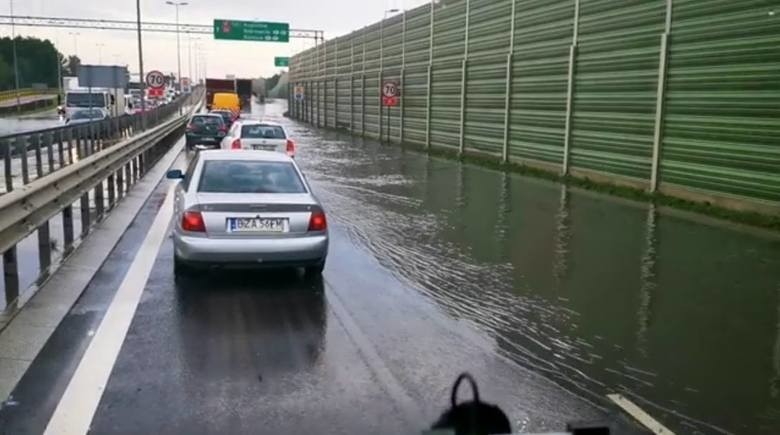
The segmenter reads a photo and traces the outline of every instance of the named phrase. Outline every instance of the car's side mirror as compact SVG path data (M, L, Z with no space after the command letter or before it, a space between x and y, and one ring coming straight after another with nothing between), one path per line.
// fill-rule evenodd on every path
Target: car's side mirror
M176 170L169 170L166 175L166 178L176 180L185 178L184 177L184 175L182 171L178 169L174 169Z

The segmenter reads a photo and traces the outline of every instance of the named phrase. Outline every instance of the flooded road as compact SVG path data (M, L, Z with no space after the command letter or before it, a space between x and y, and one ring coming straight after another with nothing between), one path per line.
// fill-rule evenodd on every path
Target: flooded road
M140 301L115 362L90 426L97 433L256 433L258 426L271 433L415 433L434 422L446 406L453 381L464 370L477 378L482 398L504 408L516 432L563 430L565 422L611 418L616 409L605 394L621 393L677 433L777 433L780 419L780 236L574 189L552 183L451 161L314 128L282 118L283 101L255 107L251 116L283 123L297 144L297 159L329 216L330 249L323 278L308 282L294 273L220 273L174 278L172 242L166 238L148 267L149 279L136 284ZM173 181L163 180L14 390L15 405L0 409L0 424L13 433L38 433L44 429L89 344L124 277L148 251L142 249ZM193 152L179 155L182 168Z
M440 159L331 132L314 131L308 126L293 123L290 127L300 147L298 158L331 217L347 228L352 239L416 291L407 297L428 299L453 318L460 319L491 337L495 351L520 364L531 368L582 395L601 401L608 392L621 392L678 432L775 433L780 424L780 239L776 236L673 212L658 211L654 207L572 189L560 185Z

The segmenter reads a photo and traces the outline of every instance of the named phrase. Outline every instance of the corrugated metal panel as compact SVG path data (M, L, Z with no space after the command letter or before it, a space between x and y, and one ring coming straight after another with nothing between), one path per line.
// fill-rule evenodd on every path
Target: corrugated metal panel
M780 201L780 20L780 8L775 1L745 1L733 2L698 0L674 0L666 97L665 125L660 168L660 181L708 191L772 201Z
M579 31L573 113L570 167L594 170L606 173L649 181L655 120L660 38L665 26L666 0L635 0L616 3L611 0L580 0Z
M423 65L427 66L429 60L430 12L430 5L427 4L423 6L407 12L406 47L406 57L405 55L406 66Z
M465 1L436 5L434 10L433 51L433 68L431 84L431 107L430 138L431 146L457 148L459 144L461 72L461 63L463 58L465 37L464 29L465 25Z
M366 87L364 90L366 97L365 101L366 105L365 111L366 123L366 135L370 137L379 137L379 114L380 94L379 92L380 84L377 70L366 74Z
M435 64L432 75L431 122L431 146L457 148L459 144L460 126L460 101L461 79L461 59L440 62Z
M405 69L404 85L402 91L402 96L404 104L404 141L421 145L425 145L426 139L427 69L427 66L410 66Z
M656 111L662 108L659 184L764 201L780 201L780 64L780 29L776 15L770 15L776 1L675 0L668 46L669 56L665 95L656 105L660 48L666 20L666 0L580 0L578 49L575 58L569 163L571 169L588 169L618 180L637 180L650 186ZM338 105L338 122L354 121L353 131L360 133L365 122L367 136L379 136L380 61L386 77L398 78L403 67L404 141L425 145L428 107L427 88L431 87L431 144L458 149L462 110L465 116L464 148L499 153L503 144L503 114L511 0L471 0L465 102L461 108L461 77L465 48L465 0L443 0L436 3L432 83L428 83L430 4L406 12L406 32L402 32L401 14L384 21L381 59L379 22L328 43L326 48L310 49L293 57L290 69L292 81L307 84L307 98L298 111L304 118L322 122L327 108L329 127L336 124L335 110ZM568 61L574 26L574 0L517 0L509 118L509 155L513 158L562 164L565 139ZM399 137L400 112L391 112L392 139ZM317 76L319 72L327 73L327 98Z
M464 148L493 153L501 153L503 146L506 79L506 59L510 42L511 0L470 0L469 35L469 59L466 74L465 103Z
M516 158L561 163L563 159L563 152L569 48L572 42L574 10L574 0L555 1L543 0L524 0L517 3L517 14L515 22L515 45L512 72L509 155Z

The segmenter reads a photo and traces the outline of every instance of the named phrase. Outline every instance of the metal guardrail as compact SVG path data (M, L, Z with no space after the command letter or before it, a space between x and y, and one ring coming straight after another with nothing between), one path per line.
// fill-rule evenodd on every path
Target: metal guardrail
M74 202L80 201L81 238L89 233L91 225L90 191L94 189L92 196L95 208L95 222L101 221L105 213L106 205L104 193L108 195L108 209L112 208L165 150L156 149L156 145L185 125L187 118L198 106L203 94L199 88L192 95L161 109L155 117L157 125L141 133L140 124L143 117L138 115L76 126L50 129L44 133L36 132L27 136L45 135L58 137L59 169L54 167L53 140L44 140L48 156L48 173L44 176L40 141L36 140L31 144L24 140L17 140L19 153L14 155L8 137L1 138L4 151L6 174L13 160L21 159L24 186L15 188L6 175L7 193L0 196L0 250L3 254L5 300L9 305L18 298L20 287L18 269L17 244L37 229L39 262L42 277L47 276L51 262L50 220L61 212L63 232L63 257L74 249ZM30 181L26 162L31 148L34 152L38 178ZM191 108L180 116L179 109L189 104Z
M23 88L18 90L18 94L20 97L34 95L45 95L56 94L59 90L55 88L45 88L41 89L31 88ZM0 101L15 98L17 94L16 90L8 90L4 91L0 91Z

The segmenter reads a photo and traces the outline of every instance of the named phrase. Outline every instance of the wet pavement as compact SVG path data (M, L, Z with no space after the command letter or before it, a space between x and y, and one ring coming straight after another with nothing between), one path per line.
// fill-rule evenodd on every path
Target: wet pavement
M59 118L55 109L28 115L4 117L0 118L0 136L32 131L64 125L64 121Z
M773 235L568 188L560 185L440 159L291 122L281 117L283 104L273 103L254 113L285 124L298 144L298 161L329 214L332 245L323 279L308 280L293 272L221 273L177 280L173 278L171 240L164 242L92 423L91 433L413 433L431 424L447 406L450 385L460 371L470 371L480 383L482 399L500 404L518 431L560 430L566 421L601 418L613 411L604 394L620 392L678 433L706 432L775 433L780 419L780 238ZM41 432L138 245L149 227L169 181L163 181L95 279L12 394L16 403L0 410L0 425L13 433Z

